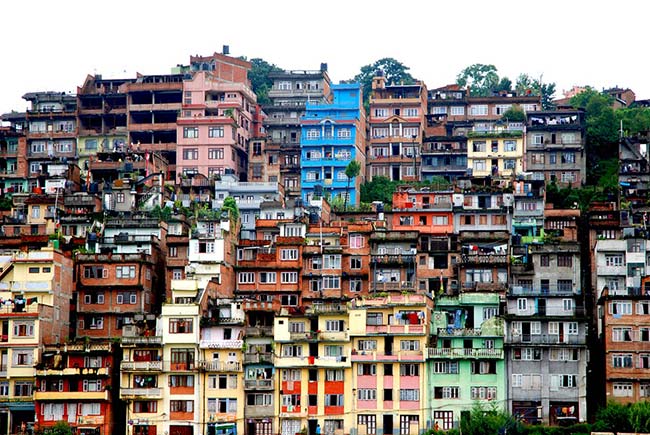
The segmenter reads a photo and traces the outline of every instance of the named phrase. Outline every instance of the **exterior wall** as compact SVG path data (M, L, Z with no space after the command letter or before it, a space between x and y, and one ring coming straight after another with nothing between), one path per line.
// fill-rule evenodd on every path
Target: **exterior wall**
M519 174L524 171L524 163L523 159L524 151L524 143L523 138L519 135L507 136L503 137L498 134L488 134L468 138L468 155L467 161L468 169L472 169L472 175L476 177L483 177L491 175L498 175L507 177Z
M246 154L248 150L248 142L253 129L253 113L255 109L256 97L246 82L234 83L222 82L207 72L197 72L192 78L183 81L183 112L177 123L178 146L177 151L177 172L179 176L197 172L211 179L227 173L235 173L245 181L247 172Z
M307 104L305 115L301 123L302 130L301 139L302 160L301 179L302 198L307 201L315 196L316 186L320 186L323 195L328 195L333 198L345 196L348 181L344 170L352 159L358 161L361 167L361 173L351 182L349 191L350 199L349 204L356 205L359 201L357 193L365 177L363 170L366 164L365 147L365 115L362 104L361 87L357 84L351 85L332 85L333 99L332 104Z

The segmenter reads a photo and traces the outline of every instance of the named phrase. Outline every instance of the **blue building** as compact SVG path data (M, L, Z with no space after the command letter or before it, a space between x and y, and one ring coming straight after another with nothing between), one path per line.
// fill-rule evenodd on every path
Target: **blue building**
M360 175L350 182L350 192L349 204L356 205L359 201L359 190L365 176L365 114L360 83L332 85L332 103L324 104L307 103L305 113L301 121L301 197L306 201L323 196L331 198L345 198L348 181L344 171L351 160L357 160L361 166Z

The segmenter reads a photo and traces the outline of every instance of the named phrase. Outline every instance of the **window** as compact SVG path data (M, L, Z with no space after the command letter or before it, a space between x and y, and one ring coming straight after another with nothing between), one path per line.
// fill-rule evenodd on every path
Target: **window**
M366 435L376 435L376 415L365 415L361 414L357 416L357 426L366 426Z
M574 308L574 303L573 299L563 299L563 311L568 312L572 312Z
M509 140L505 140L504 143L504 151L507 152L513 152L517 150L516 141Z
M323 289L328 290L335 290L340 289L341 280L341 276L323 276Z
M13 323L13 337L34 337L34 321L19 321L15 320Z
M157 413L157 401L133 401L133 412L138 413ZM99 405L99 403L96 404Z
M368 312L366 316L366 325L382 325L383 323L383 313L379 312L379 313Z
M376 376L376 364L359 363L358 366L357 374L360 376Z
M219 138L224 137L224 127L222 126L213 126L208 128L208 137L211 138ZM222 155L221 159L222 157L223 159L223 154ZM223 148L222 151L223 152Z
M611 301L613 302L609 302L609 314L616 315L632 315L632 302Z
M419 111L418 108L405 108L404 111L404 116L407 117L416 117L419 115Z
M456 399L460 398L460 387L450 386L445 386L441 387L434 387L434 398L439 399Z
M169 375L168 382L170 387L194 387L194 375Z
M486 167L486 163L485 160L474 160L473 163L473 167L474 171L485 171Z
M484 141L474 141L472 144L472 148L474 152L486 152L486 142Z
M253 272L239 272L238 275L238 283L243 284L255 283L255 273Z
M296 249L282 249L281 252L281 260L284 261L293 260L297 260L298 258L298 250Z
M362 235L360 234L350 234L349 237L349 247L352 249L356 249L363 248L364 246L364 239Z
M550 387L551 390L554 391L558 390L560 388L573 388L577 387L576 375L570 374L564 374L558 375L552 374L550 380L551 380Z
M95 392L102 391L102 381L100 380L92 380L84 379L82 383L82 390L85 392Z
M631 383L622 383L618 382L620 383L614 383L613 386L613 395L616 397L632 397L633 395L633 384Z
M352 256L354 257L350 257L350 269L355 270L360 270L362 267L362 258L357 256Z
M440 374L458 374L458 361L437 361L433 363L433 373Z
M191 400L170 400L170 411L173 412L187 412L185 413L193 412L194 408L194 402Z
M615 368L633 368L633 359L632 354L612 354L612 366Z
M276 272L260 272L259 275L259 282L262 283L276 283L276 280L277 276Z
M198 127L184 127L183 130L183 137L186 138L198 138L199 136L199 131Z
M344 395L342 394L325 394L325 406L338 406L342 407L344 404Z
M495 387L475 386L470 388L471 394L471 400L489 400L496 399L497 395L497 388Z
M198 148L184 148L183 151L183 159L186 160L197 160L199 159L199 155Z
M297 306L298 304L298 296L296 295L281 295L280 297L280 301L282 306Z
M528 361L541 360L541 349L537 348L513 348L512 360L523 360Z
M320 131L316 129L311 129L307 130L307 138L310 139L316 139L320 137Z
M450 115L455 116L460 116L465 114L465 110L464 106L451 106L450 109Z
M213 160L223 160L224 158L224 149L222 148L209 148L208 153L208 159Z
M439 429L444 430L448 430L453 429L453 411L434 411L433 416L434 414L434 420L436 424L438 424Z
M350 138L351 136L351 130L348 128L339 128L337 132L337 137L340 138Z
M298 272L281 272L281 283L297 283L298 281Z
M339 357L343 355L343 346L339 345L325 345L324 348L325 352L325 356L332 357Z
M324 269L341 269L341 255L324 255L323 258Z
M420 390L418 389L400 389L400 401L419 401L420 399Z
M388 116L388 110L385 108L375 108L374 111L374 116L377 117L384 117Z
M377 341L375 340L359 340L357 345L358 351L376 351L377 349Z
M345 324L343 320L327 320L325 330L328 332L341 332L345 330Z
M554 361L579 361L579 349L555 348L551 348L549 356L549 360Z
M496 361L471 361L471 374L496 374Z
M18 381L14 383L14 396L30 396L32 395L33 387L33 383L31 382L20 382Z
M528 300L525 298L519 298L517 301L517 308L519 312L526 312L528 308L528 303L527 305Z
M474 105L470 106L470 114L474 116L483 116L488 115L488 106L486 105Z
M605 265L608 266L623 266L624 264L624 259L623 254L606 254L605 257Z
M376 394L378 390L374 389L369 389L361 388L357 390L358 398L358 400L376 400L377 398Z
M420 341L418 340L401 340L400 343L400 349L403 351L418 351L420 347Z
M411 363L407 364L400 364L400 376L404 377L405 376L419 376L419 368L420 368L419 364L415 363Z
M282 356L285 357L298 357L302 356L302 346L300 345L283 345L282 348ZM282 373L286 373L289 371L286 371Z
M540 255L540 266L543 267L549 267L550 265L550 258L548 254L544 254Z
M503 168L506 170L511 170L516 168L516 160L514 159L505 159L503 162Z
M252 406L272 406L273 402L272 399L273 395L270 393L248 393L247 396L247 405Z
M193 318L170 318L169 321L169 332L174 334L179 333L193 333Z
M135 278L136 274L136 270L135 266L119 266L117 267L116 268L116 278L118 279L122 279Z
M632 341L632 327L615 327L612 331L612 340L615 342Z

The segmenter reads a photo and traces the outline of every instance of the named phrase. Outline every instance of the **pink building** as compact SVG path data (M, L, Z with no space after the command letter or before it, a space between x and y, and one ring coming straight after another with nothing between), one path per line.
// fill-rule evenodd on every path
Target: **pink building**
M194 72L191 78L183 81L183 102L181 114L177 121L177 172L179 180L196 173L212 179L225 173L234 173L244 182L247 178L247 154L248 142L253 130L253 115L256 105L256 97L250 87L248 82L228 81L211 71ZM216 63L224 62L221 57L227 58L229 64L237 63L242 68L250 69L250 62L220 55L214 59ZM232 78L239 81L245 76L232 74Z

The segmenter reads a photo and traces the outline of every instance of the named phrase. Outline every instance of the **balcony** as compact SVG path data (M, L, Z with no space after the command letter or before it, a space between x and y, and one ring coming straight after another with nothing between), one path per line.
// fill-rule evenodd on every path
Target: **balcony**
M568 297L581 294L580 289L574 289L570 287L559 287L530 287L512 286L508 292L508 296L549 296Z
M123 336L121 341L122 347L132 347L137 345L144 346L151 346L155 345L158 346L162 345L162 336L141 336L133 337Z
M73 396L75 400L82 401L88 400L91 401L109 401L109 391L97 391L91 392L77 391L73 392L69 391L54 391L50 392L34 391L34 401L69 401Z
M244 379L244 390L274 390L274 379Z
M485 335L480 328L438 328L438 337L479 337Z
M273 353L269 352L261 352L259 353L244 353L244 364L261 364L266 363L271 364L273 361Z
M415 283L408 281L403 281L401 282L383 282L385 283L378 282L372 283L371 286L372 291L382 292L399 291L415 291Z
M161 388L120 388L120 399L162 399L163 397Z
M424 361L424 355L422 351L400 351L388 354L383 352L371 351L365 351L353 350L351 357L352 362L368 362L372 361L381 362L411 361L418 362Z
M199 367L205 371L218 372L240 372L242 368L240 361L216 361L213 360L209 361L199 361Z
M36 376L55 376L78 375L97 375L106 376L110 375L110 368L105 367L93 368L83 368L73 367L75 368L51 369L52 368L38 369L36 371Z
M248 337L273 337L273 326L258 326L256 327L247 327L244 334ZM260 304L268 304L271 310L271 303L262 303ZM250 303L246 303L247 306Z
M366 334L383 334L402 335L415 334L420 335L425 333L425 324L407 324L405 325L366 325Z
M497 264L507 264L509 260L508 256L503 254L464 254L460 256L463 264L473 265L478 264L488 264L492 265Z
M123 371L162 371L162 361L121 361L120 369Z
M306 314L325 314L329 313L334 314L342 314L347 312L349 307L344 303L329 303L327 304L313 304L305 309Z
M205 340L201 339L200 342L200 348L207 349L241 349L243 345L243 340L219 340L215 339Z
M563 335L565 336L556 335L536 334L538 335L526 334L513 334L511 333L508 338L507 342L510 344L530 344L553 345L586 345L586 337L579 335Z
M415 255L409 254L388 254L374 255L374 253L371 257L371 264L382 264L386 265L390 264L401 265L413 265L415 262Z
M350 358L346 356L335 357L333 356L327 356L313 357L309 356L305 357L289 357L279 356L275 358L275 366L278 368L305 367L341 368L351 367Z
M255 406L245 404L244 413L245 418L271 418L275 416L275 409L274 405L264 406L255 405Z
M493 359L503 359L504 354L503 349L489 349L441 348L427 348L427 356L429 359L442 358L446 359L449 358L463 358L461 359L470 358Z
M385 297L371 297L364 300L354 302L357 307L372 306L401 306L426 305L426 296L421 294L392 294Z

